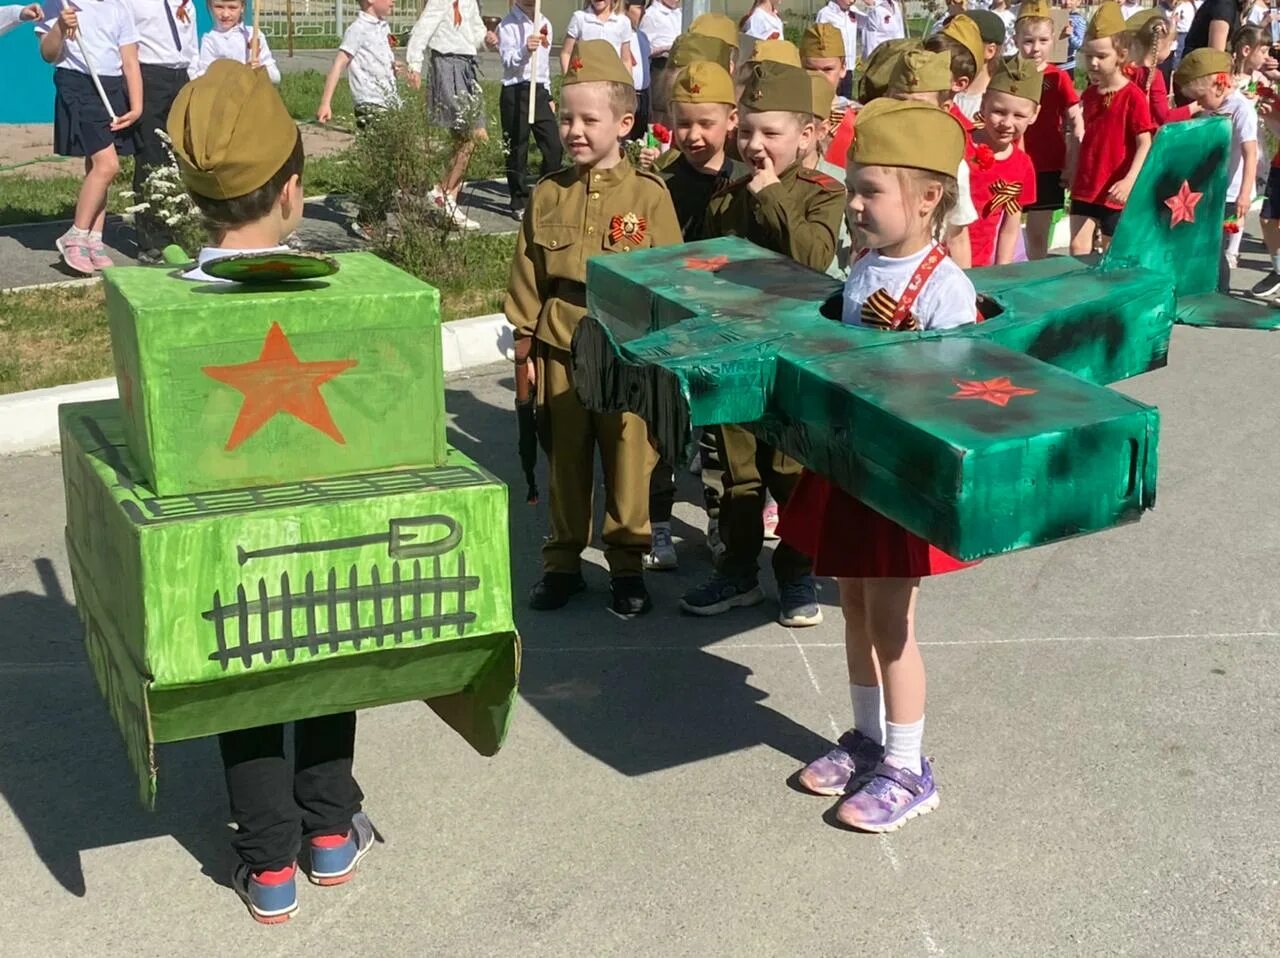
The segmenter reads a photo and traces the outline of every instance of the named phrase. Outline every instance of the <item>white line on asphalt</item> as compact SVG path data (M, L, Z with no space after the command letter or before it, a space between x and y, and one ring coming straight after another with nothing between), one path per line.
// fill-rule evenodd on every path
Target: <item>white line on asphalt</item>
M1139 635L1093 636L1035 636L1016 638L968 639L924 641L917 643L923 647L1023 645L1028 644L1114 642L1143 642L1165 640L1254 638L1265 639L1280 639L1280 631L1250 631L1246 632L1181 633ZM670 645L616 645L553 647L541 648L524 646L524 654L602 653L613 652L689 652L751 650L823 649L844 648L844 642L801 643L793 637L793 646L775 643L715 643L704 646Z
M799 654L811 685L820 701L825 701L820 685L805 650L806 645L799 642L793 629L787 628L787 635L791 639L792 645ZM928 924L920 908L916 906L914 911L926 952L930 955L940 955L944 953L933 938ZM881 833L879 837L879 847L895 874L901 874L901 865L889 835ZM825 709L832 739L839 739L840 728L829 708ZM826 648L830 643L821 645Z

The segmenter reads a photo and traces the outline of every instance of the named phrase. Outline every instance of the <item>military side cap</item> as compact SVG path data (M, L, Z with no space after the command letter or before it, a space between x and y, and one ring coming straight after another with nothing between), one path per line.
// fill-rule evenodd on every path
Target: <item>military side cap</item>
M1173 78L1175 85L1182 87L1200 78L1222 74L1230 75L1234 69L1231 56L1225 52L1209 48L1200 48L1184 56L1174 73Z
M980 66L984 63L985 44L978 25L968 14L961 14L954 17L943 30L942 34L961 44L973 54L976 63Z
M736 101L733 83L728 71L718 64L707 62L694 62L677 75L669 98L674 102L694 104L707 103L719 103L735 105Z
M835 88L826 75L820 71L812 70L805 70L810 82L812 106L811 113L820 119L825 119L830 116L835 96Z
M863 72L858 84L858 99L863 105L887 93L896 62L906 51L922 49L918 40L902 38L880 43L863 65Z
M905 52L895 60L888 84L889 93L908 93L950 91L952 82L950 65L952 56L947 52L934 53L923 49L913 49Z
M1015 56L1001 60L989 83L988 90L1007 93L1033 102L1038 105L1041 99L1043 84L1043 75L1029 62Z
M730 68L732 49L729 45L714 37L702 34L687 33L679 36L673 45L668 62L669 67L677 69L688 66L696 62L710 62L720 64L726 71Z
M988 10L976 9L967 14L978 26L979 34L984 44L996 44L1003 45L1007 38L1008 30L1004 20L997 14Z
M811 114L813 104L812 89L808 75L802 68L788 64L767 61L753 63L750 75L743 91L741 102L743 106L757 112L782 111L803 114Z
M271 180L291 156L299 137L297 126L264 70L256 70L233 60L215 60L205 74L181 88L168 115L167 128L185 185L196 195L213 199L228 199L247 195Z
M1085 38L1086 42L1097 39L1111 37L1125 31L1126 27L1124 17L1119 4L1115 2L1105 2L1100 5L1087 26Z
M750 58L750 62L772 62L802 68L799 49L793 44L788 41L780 39L765 39L756 42Z
M845 59L845 50L843 36L837 28L828 23L811 24L803 35L799 48L801 58L830 59Z
M1159 18L1168 24L1168 19L1164 11L1157 7L1151 7L1134 14L1125 20L1125 31L1137 31L1151 21Z
M695 18L691 24L688 32L715 38L735 49L739 48L739 30L734 20L724 14L716 13L704 13Z
M605 82L625 84L634 87L634 82L631 70L624 66L619 55L608 40L597 39L582 41L576 45L563 80L563 85L592 82Z
M963 127L949 112L927 103L882 98L864 107L857 116L848 161L860 165L916 168L954 177L964 157L966 137Z
M1024 0L1018 11L1017 20L1032 18L1037 19L1052 19L1052 13L1051 8L1047 0Z

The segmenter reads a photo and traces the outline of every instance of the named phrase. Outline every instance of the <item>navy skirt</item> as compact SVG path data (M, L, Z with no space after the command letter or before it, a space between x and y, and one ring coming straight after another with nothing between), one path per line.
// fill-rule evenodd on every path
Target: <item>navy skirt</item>
M118 155L133 155L137 149L136 126L113 133L110 128L111 119L90 77L75 70L60 68L53 71L56 93L54 127L54 149L56 154L66 156L91 156L114 144ZM125 115L129 109L123 76L98 76L117 116Z

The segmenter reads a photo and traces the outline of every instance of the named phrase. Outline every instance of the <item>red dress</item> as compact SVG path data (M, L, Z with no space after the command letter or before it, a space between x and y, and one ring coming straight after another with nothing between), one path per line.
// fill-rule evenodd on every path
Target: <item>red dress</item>
M957 560L833 485L829 480L806 469L783 507L777 532L784 542L813 559L815 575L846 578L913 578L941 574L974 565ZM917 296L941 258L930 255L923 260L883 325L889 329L915 329L915 317L910 310Z

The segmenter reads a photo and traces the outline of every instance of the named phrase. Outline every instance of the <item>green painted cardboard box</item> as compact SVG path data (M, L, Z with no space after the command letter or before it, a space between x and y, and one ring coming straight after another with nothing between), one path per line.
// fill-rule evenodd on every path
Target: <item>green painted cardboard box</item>
M60 410L69 556L91 664L139 777L142 800L150 802L156 789L155 743L422 698L485 755L496 751L505 734L519 668L519 641L512 621L506 487L464 456L451 449L439 465L215 492L157 496L148 489L126 443L120 401L64 405Z
M340 254L340 272L323 280L254 286L192 282L166 270L131 266L104 271L114 358L129 448L145 482L161 496L313 479L402 466L444 463L446 454L438 292L370 253Z

